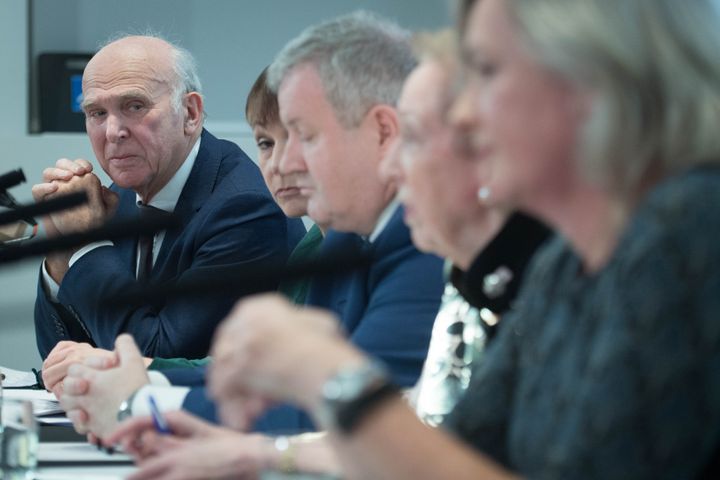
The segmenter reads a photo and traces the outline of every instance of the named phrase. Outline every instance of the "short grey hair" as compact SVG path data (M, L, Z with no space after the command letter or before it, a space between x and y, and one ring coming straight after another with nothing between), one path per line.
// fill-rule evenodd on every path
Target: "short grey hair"
M591 97L591 110L577 147L583 170L590 178L613 191L630 196L640 194L644 185L699 164L720 161L720 19L715 0L678 1L674 0L509 0L506 4L534 58ZM479 1L465 1L465 11Z
M189 51L178 44L169 40L156 31L146 30L141 33L132 33L124 32L115 34L100 45L99 50L119 40L130 37L146 37L158 39L168 44L171 49L173 74L172 85L172 104L175 111L178 112L182 109L182 100L184 95L192 92L196 92L202 95L202 87L195 58Z
M276 93L285 76L298 65L309 64L316 68L326 93L327 98L340 122L347 127L357 126L372 107L379 104L396 105L405 79L416 64L410 45L410 33L396 24L375 14L365 11L357 11L307 28L280 51L268 70L268 84Z

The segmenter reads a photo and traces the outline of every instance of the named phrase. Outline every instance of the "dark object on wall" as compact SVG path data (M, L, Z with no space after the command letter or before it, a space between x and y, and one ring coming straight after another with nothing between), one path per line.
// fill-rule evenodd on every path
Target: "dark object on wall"
M81 96L81 83L83 71L92 54L86 53L43 53L38 56L38 76L40 127L40 132L85 132L85 118L80 108Z

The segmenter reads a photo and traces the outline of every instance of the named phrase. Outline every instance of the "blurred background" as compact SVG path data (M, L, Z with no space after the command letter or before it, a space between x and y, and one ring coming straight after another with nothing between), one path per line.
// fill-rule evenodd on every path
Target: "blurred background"
M361 8L377 12L412 30L432 30L451 24L450 0L266 0L255 2L247 0L38 0L0 0L0 95L3 103L0 109L0 173L22 167L28 181L10 192L22 203L31 201L30 187L40 180L42 170L62 157L90 159L97 166L85 133L81 113L71 111L83 66L87 58L108 38L119 33L142 33L151 29L190 50L198 62L207 113L206 127L217 136L235 141L254 159L256 153L250 130L244 120L244 105L246 94L257 76L286 42L310 24ZM41 367L35 344L33 310L40 259L0 266L0 365L24 370Z

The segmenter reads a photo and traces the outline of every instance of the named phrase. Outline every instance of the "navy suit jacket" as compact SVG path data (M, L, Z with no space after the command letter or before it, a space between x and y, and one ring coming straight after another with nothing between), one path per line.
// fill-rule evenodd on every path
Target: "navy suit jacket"
M166 233L150 276L152 282L180 281L204 275L208 269L221 266L237 267L245 265L252 267L269 262L285 262L291 246L299 240L304 230L299 220L288 220L273 200L257 167L236 144L216 138L204 130L195 164L178 200L175 210L183 227ZM132 334L145 356L200 358L207 354L214 329L233 305L233 297L216 296L159 300L148 305L106 308L102 302L102 296L123 291L135 282L137 238L115 241L115 246L99 247L82 256L67 272L60 286L57 303L51 303L39 281L35 310L36 337L40 354L44 359L59 340L85 341L102 348L113 349L116 336L124 332ZM121 197L116 218L138 215L135 191L112 186ZM238 285L238 295L274 289L275 284Z
M403 387L410 387L417 381L426 357L433 323L438 310L443 287L442 261L437 257L419 252L412 244L409 231L402 221L402 209L398 208L383 231L372 245L365 244L358 235L329 231L323 243L323 252L345 249L369 249L372 261L368 267L334 277L329 276L314 279L308 296L308 304L328 308L336 312L350 341L366 353L383 361L389 369L396 384ZM217 421L214 405L207 398L202 382L201 370L176 369L162 372L175 384L194 386L184 401L183 408L212 421ZM269 433L286 431L310 430L314 428L309 416L295 407L284 405L270 410L255 423L255 430Z

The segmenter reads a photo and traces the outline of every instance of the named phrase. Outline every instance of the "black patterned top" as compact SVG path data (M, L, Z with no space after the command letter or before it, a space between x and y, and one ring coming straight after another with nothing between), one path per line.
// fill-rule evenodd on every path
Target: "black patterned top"
M702 168L670 179L654 189L638 208L606 267L593 275L583 275L579 258L562 238L553 239L534 261L513 313L506 316L501 330L472 377L470 388L444 425L510 469L532 478L680 479L716 476L714 459L720 451L720 168Z

